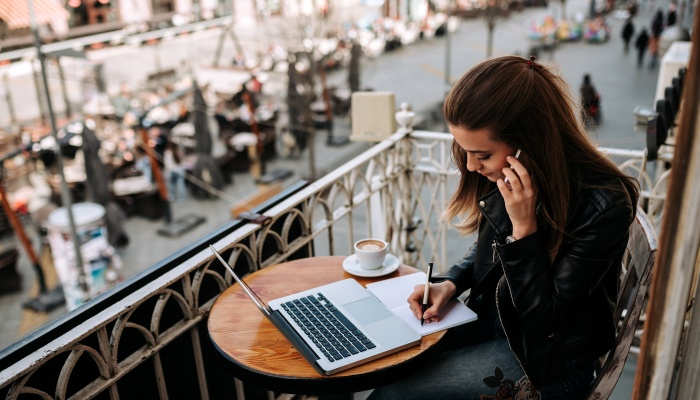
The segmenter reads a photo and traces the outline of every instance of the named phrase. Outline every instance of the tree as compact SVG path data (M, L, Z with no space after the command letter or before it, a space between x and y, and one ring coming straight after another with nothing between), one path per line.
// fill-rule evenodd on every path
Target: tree
M566 0L560 0L561 6L561 19L564 20L566 19Z
M495 27L496 23L496 19L506 11L507 11L507 0L488 0L486 7L484 10L484 16L486 21L487 27L487 58L490 58L492 55L493 39L493 34Z

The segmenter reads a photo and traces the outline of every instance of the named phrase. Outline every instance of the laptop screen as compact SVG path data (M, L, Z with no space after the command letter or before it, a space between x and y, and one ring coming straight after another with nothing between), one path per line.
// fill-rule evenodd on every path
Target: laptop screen
M209 248L218 259L229 271L237 283L242 287L244 291L251 299L260 310L264 314L269 317L271 313L271 309L243 280L239 278L232 267L228 264L214 247L210 243Z

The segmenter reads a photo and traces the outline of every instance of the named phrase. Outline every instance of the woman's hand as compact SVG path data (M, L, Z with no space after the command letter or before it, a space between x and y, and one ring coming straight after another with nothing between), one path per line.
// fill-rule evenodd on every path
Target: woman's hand
M442 307L447 304L449 300L453 297L456 291L456 286L450 281L445 281L438 283L431 283L430 286L428 303L430 306L425 312L423 316L425 322L429 323L439 321L442 316ZM409 296L407 300L411 310L419 320L422 314L421 307L425 285L416 285L413 292Z
M535 211L536 201L536 192L533 186L527 171L517 158L508 156L506 160L511 164L511 168L503 168L503 173L509 182L505 183L503 179L498 179L497 184L498 188L504 199L506 210L513 226L513 235L516 240L529 235L537 231L537 223Z

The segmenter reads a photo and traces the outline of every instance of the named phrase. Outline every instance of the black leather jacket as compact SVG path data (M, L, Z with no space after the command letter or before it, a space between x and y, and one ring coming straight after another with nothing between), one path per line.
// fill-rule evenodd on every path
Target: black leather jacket
M551 262L542 242L545 224L538 221L538 232L506 245L505 238L512 233L512 226L499 190L495 189L479 200L479 207L483 216L479 229L477 242L460 264L455 265L448 271L447 278L457 285L457 294L471 287L468 305L478 313L481 322L492 320L499 332L501 325L511 348L531 382L536 386L553 383L564 377L567 365L572 361L580 361L590 365L614 346L615 330L613 315L619 287L618 279L633 213L622 192L599 189L584 189L576 197L576 205L570 209L565 239L555 260Z

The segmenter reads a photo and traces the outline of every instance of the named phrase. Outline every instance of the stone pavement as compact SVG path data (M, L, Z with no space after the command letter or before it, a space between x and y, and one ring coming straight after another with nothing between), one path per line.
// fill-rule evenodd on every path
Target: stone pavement
M611 28L612 39L607 43L595 45L582 42L561 44L554 52L542 52L540 61L555 68L570 86L576 98L583 73L590 73L602 99L603 124L590 134L600 145L638 149L644 148L644 136L634 131L633 108L637 105L651 106L658 70L637 69L634 54L623 55L619 34L622 22L609 16L607 20ZM444 82L445 40L441 38L422 41L376 58L363 60L361 85L378 90L395 92L397 103L408 102L418 113L425 114L439 103L448 88ZM154 234L162 222L131 217L125 224L132 243L121 251L126 276L142 270L230 220L231 200L197 200L189 198L173 204L174 217L190 212L205 215L207 222L177 239L167 239ZM527 33L531 23L549 13L559 16L558 2L547 8L527 9L497 23L494 38L494 56L525 52L529 46ZM456 79L471 66L485 58L486 30L484 20L463 20L457 32L452 35L452 80ZM30 316L19 308L20 301L28 296L24 293L0 297L0 313L5 321L0 326L0 348L10 344L43 322L59 316L66 311L58 310L46 316ZM106 71L108 80L116 81L125 80L136 81L153 69L154 49L107 50L100 57L107 61ZM189 38L164 42L159 51L161 64L166 67L178 65L183 58L211 57L216 42L210 38L193 43ZM317 166L321 174L342 164L369 147L364 143L354 143L341 147L325 146L325 132L319 131L316 137ZM269 169L288 168L296 173L283 183L290 184L308 173L307 152L296 160L278 158L267 165ZM236 200L244 198L255 192L256 188L249 174L236 174L233 183L224 189L227 199ZM625 372L613 399L629 398L634 372L631 365ZM577 12L587 12L587 0L568 0L567 15L573 16ZM19 265L27 288L33 284L33 273L23 254ZM650 24L651 10L643 5L635 21L637 29ZM336 121L336 134L348 134L349 122L346 118ZM329 74L329 81L344 84L345 71ZM465 247L450 248L450 260L457 260ZM234 50L230 42L223 52L230 57ZM27 323L27 318L31 319L33 326Z

